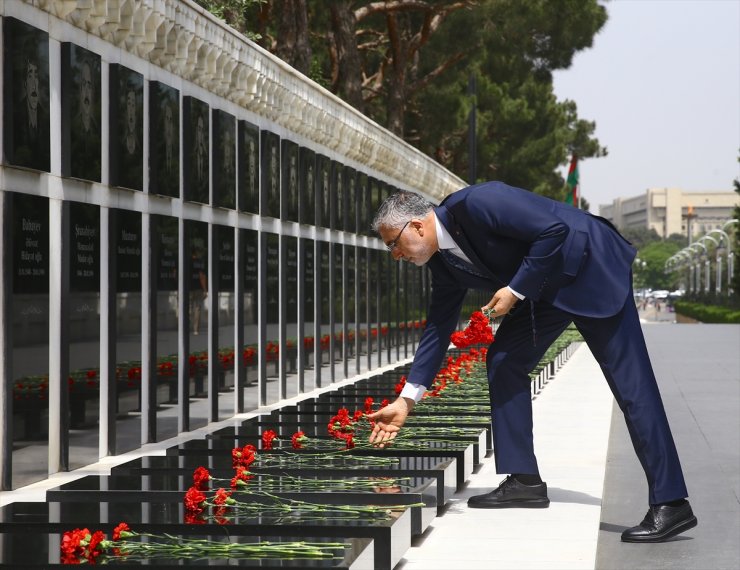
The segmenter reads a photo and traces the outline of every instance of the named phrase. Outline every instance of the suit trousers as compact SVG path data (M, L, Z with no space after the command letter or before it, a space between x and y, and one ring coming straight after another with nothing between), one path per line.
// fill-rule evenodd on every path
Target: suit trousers
M630 291L624 306L616 315L605 318L584 317L565 312L547 303L526 301L504 318L488 351L487 365L491 403L495 460L498 473L539 474L534 448L530 373L542 357L546 350L571 322L575 324L598 362L624 416L635 451L647 477L650 505L688 497L680 463L643 336L637 311Z

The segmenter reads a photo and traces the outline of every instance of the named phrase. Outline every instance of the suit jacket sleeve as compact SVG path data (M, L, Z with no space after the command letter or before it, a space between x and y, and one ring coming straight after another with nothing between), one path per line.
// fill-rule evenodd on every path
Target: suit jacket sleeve
M458 323L462 305L467 289L454 280L445 267L439 255L435 254L428 264L432 274L432 285L431 300L427 315L427 323L419 343L407 381L430 387L439 369L450 343L450 336Z
M525 254L508 285L513 289L528 298L538 301L544 285L549 277L560 272L559 265L562 259L561 250L570 230L567 224L550 208L543 208L540 199L529 192L501 184L496 184L491 188L479 187L470 193L466 200L476 228L466 228L466 232L472 229L476 240L487 233L513 240L526 246ZM494 255L507 256L507 251L498 251Z

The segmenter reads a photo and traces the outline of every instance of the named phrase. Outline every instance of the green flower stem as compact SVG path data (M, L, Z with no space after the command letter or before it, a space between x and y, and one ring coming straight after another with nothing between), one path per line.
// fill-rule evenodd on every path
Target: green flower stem
M345 550L346 544L336 542L318 543L302 541L286 543L275 543L267 541L258 543L225 543L202 539L177 537L169 534L160 535L129 532L128 537L143 537L150 542L142 542L126 540L112 541L105 541L106 558L125 558L133 561L136 556L142 560L150 560L160 558L235 558L239 557L264 558L343 558L336 555ZM118 550L119 555L112 552L113 547Z
M408 483L409 477L373 479L360 478L352 479L320 479L299 477L285 473L277 474L249 471L250 474L260 478L258 485L261 490L287 490L294 486L298 490L317 490L321 489L336 490L364 490L388 486L411 487ZM212 477L211 481L232 481L229 479Z

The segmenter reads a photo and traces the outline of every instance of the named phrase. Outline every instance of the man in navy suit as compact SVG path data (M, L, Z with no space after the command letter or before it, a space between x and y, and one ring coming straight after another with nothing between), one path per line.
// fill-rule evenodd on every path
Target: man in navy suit
M623 532L623 542L662 542L697 525L697 521L686 498L688 494L677 453L643 337L632 293L631 265L637 251L607 221L571 206L495 181L465 188L450 195L437 207L412 192L396 192L381 205L373 224L395 259L429 266L432 274L432 292L427 321L403 392L395 402L370 416L377 421L370 442L383 445L393 439L413 407L433 381L448 348L450 336L458 322L465 293L469 288L496 291L484 309L493 309L498 317L505 314L487 356L496 466L497 472L510 474L494 491L468 499L470 508L548 507L547 485L541 480L533 446L530 372L549 346L571 322L575 323L601 367L624 416L636 452L648 479L650 509L642 523Z

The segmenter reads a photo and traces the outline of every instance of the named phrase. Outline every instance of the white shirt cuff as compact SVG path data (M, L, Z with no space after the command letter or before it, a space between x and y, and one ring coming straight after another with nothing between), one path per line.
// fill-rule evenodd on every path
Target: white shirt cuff
M421 400L427 389L427 387L421 384L411 383L407 381L404 386L400 394L400 397L410 398L417 402Z
M520 300L524 300L525 296L512 289L511 287L507 286L508 289Z

